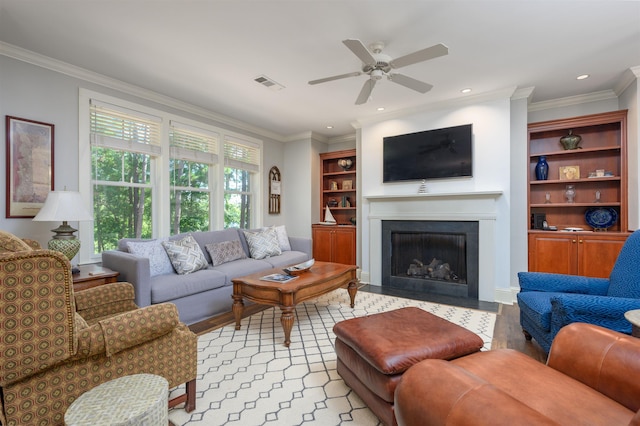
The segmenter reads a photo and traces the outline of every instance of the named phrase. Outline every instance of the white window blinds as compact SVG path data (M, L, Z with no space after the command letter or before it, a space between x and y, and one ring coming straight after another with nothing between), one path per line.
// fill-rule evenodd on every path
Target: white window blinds
M218 134L214 132L181 123L172 120L170 123L170 143L171 157L177 159L202 163L211 164L216 164L218 161L218 142L220 138Z
M90 122L91 144L95 146L152 155L159 155L161 151L161 118L144 113L97 101L92 99L90 107Z
M258 144L236 138L225 136L224 146L225 166L233 168L241 169L253 172L258 172L260 163L260 148Z

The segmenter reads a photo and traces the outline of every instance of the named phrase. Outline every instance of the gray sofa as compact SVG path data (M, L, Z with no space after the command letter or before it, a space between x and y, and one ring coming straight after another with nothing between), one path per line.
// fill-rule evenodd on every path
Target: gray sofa
M257 259L251 258L249 248L243 231L235 228L216 231L196 232L190 233L199 245L208 263L207 268L181 276L174 271L152 276L149 258L131 254L128 249L127 242L140 242L153 240L129 239L119 240L118 249L102 252L102 265L120 273L118 280L131 283L135 289L135 302L141 307L166 302L172 302L177 306L181 322L192 324L222 313L231 311L233 286L231 280L237 277L274 268L280 268L309 260L312 255L312 239L296 237L288 237L291 250L282 251L280 255ZM205 245L239 240L247 257L213 266L211 257ZM172 235L168 240L180 240L189 234Z

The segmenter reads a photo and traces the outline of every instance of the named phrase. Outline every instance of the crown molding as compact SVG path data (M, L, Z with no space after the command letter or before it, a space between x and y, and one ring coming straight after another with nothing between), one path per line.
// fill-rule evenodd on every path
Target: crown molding
M640 66L635 66L637 67L632 67L625 71L620 81L615 85L614 90L617 96L620 96L632 83L640 78Z
M281 142L286 141L284 136L227 116L213 112L204 108L198 107L165 95L134 85L76 66L0 41L0 54L8 57L75 78L102 86L150 101L186 112L238 129Z
M525 87L527 88L523 88L517 89L511 97L511 100L517 100L526 98L528 103L530 102L535 87Z
M545 110L549 109L566 107L581 104L617 98L616 93L612 90L605 90L603 91L595 92L582 95L573 96L545 101L530 103L528 108L528 112Z
M403 109L385 114L377 115L375 117L358 119L351 125L356 129L360 128L364 125L396 119L419 113L430 112L462 107L495 100L511 98L516 91L516 86L502 89L453 99L447 99L412 108Z
M330 137L327 144L349 143L357 141L356 140L356 136L355 132L353 133L340 136Z

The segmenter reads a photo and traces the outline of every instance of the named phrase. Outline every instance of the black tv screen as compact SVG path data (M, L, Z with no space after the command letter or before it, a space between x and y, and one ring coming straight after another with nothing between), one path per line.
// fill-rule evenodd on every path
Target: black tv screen
M388 137L383 137L383 182L387 182L458 177L472 177L472 124L457 126Z

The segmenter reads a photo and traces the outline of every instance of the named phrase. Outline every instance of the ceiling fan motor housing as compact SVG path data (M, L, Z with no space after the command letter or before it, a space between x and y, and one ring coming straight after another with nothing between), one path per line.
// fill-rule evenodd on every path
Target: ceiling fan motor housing
M380 70L385 73L388 73L391 69L390 63L392 59L390 56L380 53L371 54L376 61L375 64L364 64L362 69L364 73L369 73L375 70Z

